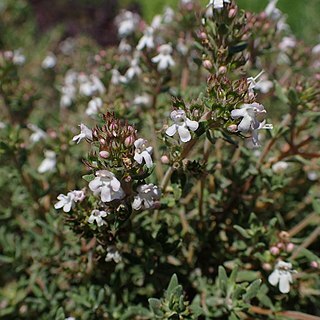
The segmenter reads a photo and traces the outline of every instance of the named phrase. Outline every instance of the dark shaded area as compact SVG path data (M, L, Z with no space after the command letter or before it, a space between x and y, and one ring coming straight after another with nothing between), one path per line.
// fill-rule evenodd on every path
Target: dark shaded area
M113 19L117 15L118 9L118 0L34 0L28 0L34 11L39 29L41 33L44 33L53 27L62 24L65 29L64 37L72 37L81 34L87 34L94 38L100 45L106 46L115 44L117 41L117 36L116 27L113 23Z

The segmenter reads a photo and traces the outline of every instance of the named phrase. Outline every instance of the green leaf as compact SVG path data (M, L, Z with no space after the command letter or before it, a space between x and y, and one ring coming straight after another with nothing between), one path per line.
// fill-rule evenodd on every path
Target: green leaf
M62 307L58 308L58 309L56 313L55 320L65 320L66 317L64 311Z
M95 177L94 174L87 174L89 175L85 175L81 177L88 182L92 182L90 181L94 180Z
M219 266L218 273L218 277L219 285L220 289L224 292L225 296L227 293L227 285L228 279L227 274L224 268L225 267Z
M243 297L244 301L248 302L249 301L257 295L259 291L261 283L262 282L261 279L258 279L251 283L247 289L247 291L244 295Z
M164 314L162 310L161 309L161 300L154 298L148 298L149 306L152 312L157 316L162 317Z
M247 239L251 239L251 237L245 229L240 226L236 225L232 226L234 227L234 229L238 231L243 237Z
M171 296L170 295L179 284L178 281L177 275L175 274L173 274L169 283L166 293L167 296Z

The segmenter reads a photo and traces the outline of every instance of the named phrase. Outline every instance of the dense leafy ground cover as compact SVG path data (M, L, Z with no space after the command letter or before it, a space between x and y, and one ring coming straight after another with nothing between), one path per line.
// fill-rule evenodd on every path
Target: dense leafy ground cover
M97 29L86 29L86 15L77 14L79 30L72 33L72 28L60 24L42 34L33 5L21 0L0 3L0 220L0 317L4 319L308 319L320 319L319 242L320 229L319 158L320 47L313 38L307 22L297 38L287 23L286 18L273 1L256 13L242 10L242 6L227 0L201 3L185 0L175 4L175 10L166 8L151 19L149 4L141 5L147 16L147 23L135 12L121 10L113 20L111 16L96 17L97 11L89 11L99 22ZM97 37L98 26L105 26L105 32L113 32L118 41L115 46L103 46L106 37Z

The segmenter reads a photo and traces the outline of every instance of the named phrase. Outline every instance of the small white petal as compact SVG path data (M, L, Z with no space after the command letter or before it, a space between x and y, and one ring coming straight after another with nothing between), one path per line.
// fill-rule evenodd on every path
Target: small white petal
M178 133L180 138L182 142L187 142L191 140L191 135L188 129L187 129L183 126L179 126L178 129Z
M171 125L168 129L167 127L166 133L167 135L172 136L176 133L177 129L177 128L176 124Z
M200 124L196 121L194 121L187 119L186 120L186 124L189 128L192 131L196 131L198 129L199 125Z
M291 275L289 272L284 273L286 274L281 274L279 284L279 289L281 293L288 293L290 290L290 283Z
M277 269L275 270L269 275L268 280L268 281L271 285L276 286L278 284L280 276L279 273L279 272Z

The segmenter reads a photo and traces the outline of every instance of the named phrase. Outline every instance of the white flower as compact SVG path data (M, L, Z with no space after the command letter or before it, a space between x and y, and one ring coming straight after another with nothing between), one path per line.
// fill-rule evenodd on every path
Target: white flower
M319 55L320 53L320 44L317 45L312 48L312 54L317 55Z
M151 146L147 146L147 141L141 138L138 138L134 143L135 148L135 152L134 159L140 164L142 164L143 160L145 161L146 165L148 168L152 167L153 164L151 156L152 152L152 148Z
M95 97L91 99L88 104L88 107L85 112L88 116L93 116L97 114L103 105L103 102L101 98L99 97Z
M93 75L90 75L90 79L93 87L93 90L95 93L104 94L106 90L104 85L100 79L95 75L91 74Z
M224 7L224 3L230 3L230 0L210 0L207 6L207 7L212 6L213 6L214 9L222 9Z
M99 78L97 76L93 75L88 76L84 74L80 74L78 78L79 86L79 93L86 96L92 96L97 93L102 94L105 92L105 88L103 84Z
M160 28L162 23L162 19L161 15L158 15L154 16L154 17L151 23L151 29L152 27L155 31L156 30Z
M56 65L57 60L55 55L53 53L49 53L42 62L43 63L41 65L43 69L50 69L55 67Z
M132 208L136 210L145 209L149 209L153 208L158 200L160 199L161 193L158 187L152 184L144 184L146 185L141 185L137 187L138 195L134 197L134 202L133 200Z
M285 172L289 166L289 164L287 162L283 161L279 161L275 163L272 166L272 171L277 174L279 174Z
M259 128L261 123L265 120L267 112L266 111L263 106L263 105L257 103L254 103L250 104L244 104L240 109L236 109L231 111L231 117L234 119L242 118L242 119L238 126L238 131L246 133Z
M121 199L126 195L121 187L121 185L120 181L116 178L114 174L106 170L101 170L96 172L96 178L89 183L89 187L92 192L93 190L93 192L95 196L100 195L101 197L101 201L104 202L110 202L116 199Z
M290 290L290 283L292 283L292 273L295 272L292 268L292 264L282 261L278 261L275 267L275 270L269 275L268 280L271 285L276 286L279 284L279 289L281 293L288 293Z
M103 219L103 217L106 217L108 215L106 211L100 211L95 209L95 210L92 211L90 216L88 220L88 221L90 224L94 223L95 220L96 222L98 227L102 227L101 226L106 224L106 223Z
M60 194L57 198L59 201L54 206L55 209L58 209L63 208L63 211L66 212L70 212L71 208L73 208L76 202L82 201L84 199L85 195L84 191L82 190L75 190L67 193L67 195Z
M173 9L171 7L167 7L164 9L163 18L163 22L166 24L168 24L172 22L174 18L175 13Z
M29 138L32 143L36 143L41 140L47 138L47 136L46 132L41 129L35 125L30 123L27 126L29 129L33 131L33 132Z
M120 72L116 69L112 69L111 71L112 73L111 82L113 85L117 85L121 83L126 83L127 81L126 77L120 74Z
M14 50L13 55L13 56L12 60L13 64L20 66L24 64L26 60L25 56L22 54L20 49L18 50Z
M259 139L259 130L264 129L271 130L273 129L273 125L271 124L267 124L266 121L264 121L260 123L258 128L253 130L252 132L252 136L251 138L253 146L251 147L256 148L261 146Z
M77 135L73 137L72 141L77 141L78 144L82 139L92 139L92 130L90 129L85 125L81 123L80 126L80 130L81 130L80 134Z
M123 11L116 17L115 21L118 27L118 34L120 38L123 38L128 36L132 34L137 28L139 24L140 20L140 19L139 15L130 11Z
M59 47L60 51L65 55L69 55L68 56L73 54L75 47L75 39L70 37L60 43Z
M196 131L198 129L199 125L198 121L193 121L187 118L184 111L180 109L172 111L170 116L171 118L174 122L174 124L168 128L167 127L166 133L167 135L172 136L178 131L179 136L182 142L187 142L191 139L191 135L188 129L192 131Z
M68 70L68 71L65 76L64 80L64 84L61 89L62 95L60 101L60 107L65 108L71 106L71 105L75 99L76 92L77 91L76 86L76 85L78 81L78 73L72 70Z
M296 39L293 37L283 37L282 41L279 44L279 49L283 52L285 52L289 50L287 49L294 48L295 48L296 44Z
M135 77L140 75L142 71L139 65L139 60L136 58L131 61L131 64L129 68L126 72L125 75L126 81L130 81L131 80Z
M107 249L107 254L105 260L107 262L109 262L113 260L115 263L119 263L122 259L121 255L120 254L116 249L114 246L109 246Z
M143 95L136 96L133 101L133 105L149 107L151 104L151 96L147 94L143 94Z
M132 47L131 46L127 41L126 39L122 39L119 44L118 49L119 53L130 53L132 51Z
M38 168L38 171L41 175L42 174L46 172L51 172L55 170L56 164L56 154L54 151L48 150L44 152L45 158L41 163Z
M261 80L257 81L262 75L264 72L265 71L261 71L256 77L249 77L247 80L249 87L248 89L249 93L254 93L253 89L259 90L260 92L265 93L269 92L273 85L272 81L266 79L265 77L260 79Z
M154 44L154 40L153 36L154 30L152 27L147 27L144 33L144 34L139 41L137 46L137 50L141 50L145 48L148 49L153 49L155 45Z
M152 62L158 64L157 70L160 71L160 72L169 68L175 65L175 63L171 55L172 53L172 48L170 44L162 44L158 49L159 54L151 59Z

